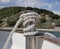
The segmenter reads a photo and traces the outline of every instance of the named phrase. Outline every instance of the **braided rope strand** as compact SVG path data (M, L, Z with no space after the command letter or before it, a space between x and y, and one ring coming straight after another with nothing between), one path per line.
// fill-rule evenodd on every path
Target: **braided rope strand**
M8 45L10 41L12 38L12 36L15 32L17 28L21 22L21 19L19 19L11 32L8 37L6 43L5 41L5 46L4 44L3 49L7 49L8 47Z

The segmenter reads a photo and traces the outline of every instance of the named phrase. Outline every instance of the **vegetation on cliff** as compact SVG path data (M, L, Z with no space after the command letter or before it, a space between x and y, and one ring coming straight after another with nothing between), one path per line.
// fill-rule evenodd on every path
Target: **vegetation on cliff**
M13 27L19 18L20 14L21 16L21 11L28 10L33 10L39 14L41 16L38 22L37 23L37 28L49 28L60 27L60 22L59 24L60 20L60 15L55 14L51 11L45 10L47 9L42 9L29 7L8 7L0 9L0 27ZM18 27L23 27L21 22L21 25Z

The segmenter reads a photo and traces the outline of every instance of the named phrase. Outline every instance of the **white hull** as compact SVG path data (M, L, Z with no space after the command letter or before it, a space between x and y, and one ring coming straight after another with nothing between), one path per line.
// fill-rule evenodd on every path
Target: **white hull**
M25 38L22 34L18 33L14 33L11 41L8 47L8 49L26 49L26 42L25 44L26 40ZM42 45L41 49L60 49L60 47L54 44L44 40ZM3 46L5 41L6 41L7 36L8 38L8 33L7 32L5 33L0 33L0 49L2 49ZM39 45L38 47L40 47Z

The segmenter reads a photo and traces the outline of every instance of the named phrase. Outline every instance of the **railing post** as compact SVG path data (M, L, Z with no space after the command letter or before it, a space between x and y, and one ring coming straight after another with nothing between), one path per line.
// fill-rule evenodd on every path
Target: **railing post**
M26 49L41 49L42 48L43 40L38 37L31 37L27 36L26 39Z
M36 49L36 38L32 37L26 37L26 49Z

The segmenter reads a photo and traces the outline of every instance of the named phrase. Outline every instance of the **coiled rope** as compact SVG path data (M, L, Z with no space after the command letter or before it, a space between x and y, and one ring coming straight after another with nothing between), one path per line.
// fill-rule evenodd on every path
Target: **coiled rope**
M24 33L25 37L27 35L32 35L37 33L38 32L33 30L35 30L36 20L37 20L39 15L37 13L33 12L29 12L21 15L19 20L17 22L13 29L9 35L6 42L5 41L5 46L4 44L3 49L7 49L8 47L8 45L11 39L17 28L21 22L22 20L23 22L23 26L26 27L22 30L26 33Z
M34 12L29 12L27 13L26 13L22 15L21 16L22 20L23 18L23 22L24 30L23 28L24 34L25 36L29 35L33 35L39 32L34 30L36 30L35 25L36 27L36 23L39 17L39 14Z

